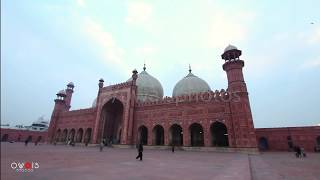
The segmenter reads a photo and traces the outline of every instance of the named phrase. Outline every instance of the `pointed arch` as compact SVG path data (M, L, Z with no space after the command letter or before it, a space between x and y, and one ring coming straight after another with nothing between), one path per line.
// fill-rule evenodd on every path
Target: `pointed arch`
M148 128L146 126L142 125L138 128L138 131L137 142L138 144L141 143L145 145L148 144Z
M77 132L76 141L76 142L81 143L82 142L83 134L83 129L81 128L79 128Z
M228 138L228 134L226 125L220 122L215 121L217 122L212 123L210 127L211 137L211 145L214 146L222 147L229 146Z
M177 124L173 124L169 129L169 137L170 145L179 146L183 146L183 130L181 126Z
M204 142L203 127L202 128L201 124L198 123L194 123L190 125L189 130L190 134L191 146L204 146Z
M164 128L160 125L156 125L153 129L152 131L153 135L153 145L164 145Z

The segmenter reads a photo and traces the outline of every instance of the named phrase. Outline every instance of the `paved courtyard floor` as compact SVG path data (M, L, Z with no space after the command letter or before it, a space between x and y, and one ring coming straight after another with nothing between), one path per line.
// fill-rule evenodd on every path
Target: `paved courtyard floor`
M299 159L294 157L292 153L265 153L258 155L249 155L237 153L190 152L184 151L176 151L175 153L165 150L144 150L144 158L142 162L135 159L137 153L135 149L104 148L103 152L99 152L98 148L94 147L83 147L79 146L73 147L61 145L42 145L36 146L29 144L26 148L23 143L1 143L1 179L4 180L14 179L19 180L59 180L65 179L70 180L93 180L97 179L112 180L200 180L224 179L231 180L251 180L249 179L268 180L286 179L293 180L320 180L320 154L309 153L307 158ZM39 162L39 168L35 168L33 172L17 172L10 167L13 162L27 162Z

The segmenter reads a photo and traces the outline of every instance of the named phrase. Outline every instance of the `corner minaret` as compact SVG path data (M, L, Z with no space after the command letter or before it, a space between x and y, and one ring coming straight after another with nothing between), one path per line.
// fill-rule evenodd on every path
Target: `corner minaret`
M225 62L223 65L223 70L226 71L228 80L228 91L233 98L227 103L227 118L232 124L232 130L233 132L229 134L232 137L231 146L239 148L250 148L257 149L257 145L255 132L253 122L249 99L247 89L242 70L244 66L244 61L240 59L242 52L232 45L230 45L225 48L224 52L221 56Z
M232 45L228 45L225 49L223 54L221 56L224 61L225 59L225 63L223 65L223 69L226 71L228 80L228 88L229 92L241 91L242 92L247 92L247 90L243 75L242 69L244 66L244 61L239 58L241 56L242 52Z
M75 87L73 82L71 82L67 84L66 95L65 101L67 110L69 110L71 107L71 103L72 95L74 91L73 88L74 90L74 86Z
M58 97L54 100L55 102L55 104L54 109L52 113L49 127L48 132L48 139L50 143L52 143L59 137L55 137L56 128L59 117L60 112L65 111L66 109L65 99L67 95L65 90L61 90L56 94L57 96Z

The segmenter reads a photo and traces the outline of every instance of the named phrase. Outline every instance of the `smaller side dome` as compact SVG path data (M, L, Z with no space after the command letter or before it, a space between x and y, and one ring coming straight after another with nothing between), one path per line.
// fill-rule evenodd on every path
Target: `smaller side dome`
M231 45L229 44L224 50L224 52L231 50L237 50L237 47L233 45Z
M189 67L189 74L178 82L175 86L173 90L172 96L174 97L184 95L188 95L194 93L206 92L211 91L211 89L207 82L191 73L191 67Z
M65 90L60 90L56 95L64 97L67 95Z

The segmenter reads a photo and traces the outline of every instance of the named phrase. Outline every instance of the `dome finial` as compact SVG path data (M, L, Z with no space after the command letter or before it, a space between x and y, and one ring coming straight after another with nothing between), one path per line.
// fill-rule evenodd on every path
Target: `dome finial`
M144 65L143 69L145 72L146 68L146 65L144 60Z
M190 74L192 70L191 69L191 65L189 63L189 72Z

